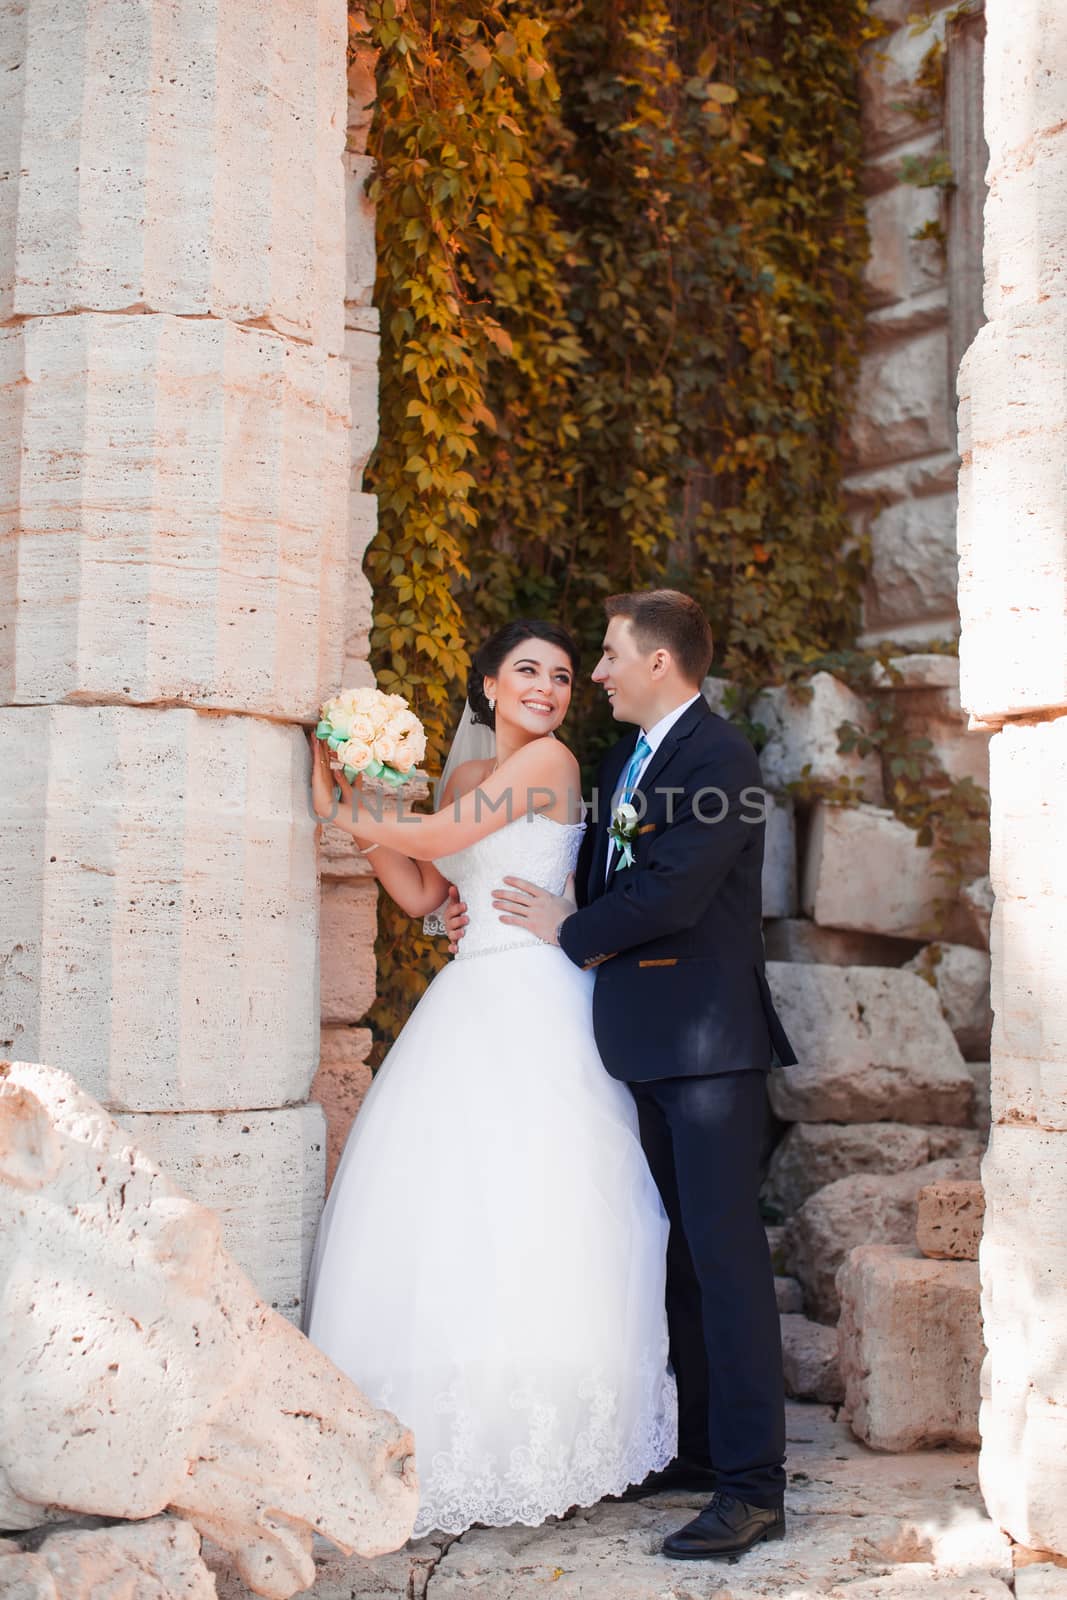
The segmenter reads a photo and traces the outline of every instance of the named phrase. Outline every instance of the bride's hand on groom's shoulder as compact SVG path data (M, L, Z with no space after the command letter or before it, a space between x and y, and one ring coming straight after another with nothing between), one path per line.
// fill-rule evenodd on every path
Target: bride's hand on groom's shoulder
M448 898L444 909L443 918L449 942L450 953L456 954L468 921L467 906L460 898L458 888L454 884L449 886Z

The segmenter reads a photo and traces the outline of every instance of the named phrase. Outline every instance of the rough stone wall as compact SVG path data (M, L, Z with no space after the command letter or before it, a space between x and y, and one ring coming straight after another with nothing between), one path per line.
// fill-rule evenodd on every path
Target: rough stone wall
M983 1169L987 1217L980 1256L987 1358L983 1384L981 1477L990 1513L1022 1544L1067 1555L1067 986L1064 981L1067 916L1067 640L1064 605L1067 588L1067 124L1067 13L1059 0L987 0L986 127L990 156L985 255L985 307L989 319L965 357L960 376L961 501L959 522L962 698L968 709L997 731L991 745L994 1029L992 1051L992 1133Z
M871 308L851 430L853 466L845 485L857 529L871 539L871 570L865 598L863 643L889 638L911 644L957 634L955 373L963 349L973 336L981 314L974 287L981 260L980 223L984 153L978 116L981 99L981 18L949 22L958 5L931 5L928 29L915 29L915 0L877 0L872 9L891 31L866 49L863 76L863 112L871 253L866 279ZM938 39L947 43L945 104L916 84L926 54ZM952 166L956 186L949 190L902 181L909 163L925 164L943 152Z
M806 701L779 688L759 697L749 711L770 733L760 758L766 783L779 791L801 776L863 784L864 805L791 805L778 830L788 836L767 852L764 892L765 936L772 986L801 1059L798 1068L771 1077L772 1102L786 1129L770 1164L764 1196L786 1223L776 1241L788 1383L796 1395L838 1400L857 1351L876 1391L895 1396L896 1431L874 1428L882 1448L977 1436L977 1402L966 1385L957 1401L922 1354L958 1333L969 1351L981 1350L976 1267L973 1293L937 1300L920 1332L917 1308L940 1267L913 1265L918 1190L936 1177L973 1178L988 1127L990 1009L989 892L984 862L974 861L975 880L940 926L937 904L945 892L930 853L888 807L894 775L876 757L839 756L837 731L842 721L872 727L866 701L828 675L818 674ZM871 564L860 644L891 639L917 652L895 658L893 678L876 670L868 691L891 699L909 734L927 739L949 775L989 784L988 733L966 728L956 659L921 647L957 634L955 373L961 354L981 324L981 233L986 155L981 123L983 16L932 4L918 23L914 0L875 0L887 33L864 52L862 90L870 235L867 333L851 430L852 465L845 484L856 530L870 539ZM834 1331L851 1254L886 1252L877 1296L858 1296L841 1331L848 1358L839 1372ZM901 1386L900 1341L919 1352L920 1383ZM943 45L944 91L921 86L937 44ZM905 181L938 171L952 187ZM867 1426L856 1405L852 1422L867 1438Z
M364 432L374 384L345 317L345 8L341 0L205 0L193 7L105 0L43 0L0 12L4 91L0 105L0 457L6 487L0 535L0 1053L67 1068L220 1214L233 1252L279 1308L296 1313L323 1180L323 1119L306 1101L318 1055L318 883L303 728L340 681L346 649L357 655L361 616L345 609L350 533L348 466L352 386ZM366 229L354 224L348 251L367 254ZM285 1173L285 1207L269 1200Z

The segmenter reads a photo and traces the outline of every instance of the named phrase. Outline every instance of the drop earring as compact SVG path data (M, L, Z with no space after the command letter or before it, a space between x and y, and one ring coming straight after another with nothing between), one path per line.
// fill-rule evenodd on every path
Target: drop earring
M496 701L494 697L490 696L486 699L491 712L495 710Z

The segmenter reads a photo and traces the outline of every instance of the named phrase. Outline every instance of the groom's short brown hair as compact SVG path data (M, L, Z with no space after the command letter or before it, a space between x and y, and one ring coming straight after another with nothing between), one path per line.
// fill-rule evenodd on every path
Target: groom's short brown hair
M608 618L622 617L630 622L635 639L640 649L646 652L661 648L669 652L688 681L700 685L710 668L713 654L713 640L710 626L696 600L671 588L610 596L604 603Z

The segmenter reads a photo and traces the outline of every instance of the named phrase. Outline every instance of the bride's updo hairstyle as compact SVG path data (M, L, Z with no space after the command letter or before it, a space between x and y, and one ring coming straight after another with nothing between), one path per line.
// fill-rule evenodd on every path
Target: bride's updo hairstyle
M491 728L495 728L495 712L489 706L484 687L485 677L496 677L502 665L515 648L527 640L536 639L554 645L568 656L575 674L579 667L579 651L574 639L565 629L555 623L539 620L517 619L502 625L481 646L475 655L469 672L467 696L474 722Z

